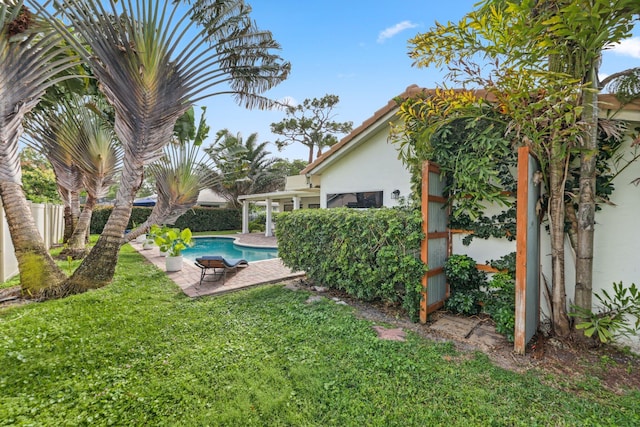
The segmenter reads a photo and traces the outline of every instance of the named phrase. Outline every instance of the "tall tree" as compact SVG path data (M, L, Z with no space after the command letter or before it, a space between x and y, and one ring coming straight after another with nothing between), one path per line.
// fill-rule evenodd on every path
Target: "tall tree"
M275 142L279 149L293 143L300 143L309 148L308 164L314 161L314 149L317 150L317 156L321 156L323 148L330 147L339 141L336 135L348 133L352 130L352 122L338 122L334 120L335 115L334 110L339 101L339 96L328 94L321 98L305 99L301 105L285 107L286 118L280 122L271 124L271 132L285 137Z
M53 168L47 158L32 148L26 147L20 153L22 176L22 184L27 200L37 203L60 203L60 197Z
M201 144L208 136L210 128L206 122L205 115L206 108L202 107L202 114L196 127L194 108L189 109L175 124L173 141L164 150L164 156L147 167L148 175L152 177L157 195L157 201L149 217L145 222L124 237L129 241L148 231L153 224L173 224L179 217L196 204L201 190L212 186L218 177L211 173L212 164L200 151Z
M63 251L63 255L81 259L85 254L85 244L89 230L93 210L98 200L106 195L110 187L114 182L114 177L120 169L122 158L122 149L116 137L110 124L100 110L95 110L89 106L95 106L95 100L88 98L75 97L61 104L62 109L61 122L56 126L59 130L58 140L71 155L77 168L81 171L83 184L87 197L73 233L68 242L68 247Z
M231 206L238 209L242 206L237 197L242 195L275 191L280 183L278 176L273 173L272 168L275 158L268 157L271 153L266 150L267 142L258 143L258 133L253 133L245 141L240 134L233 135L228 129L219 130L213 145L204 150L210 156L214 169L211 173L217 177L214 184L211 188L225 198Z
M19 267L21 282L34 291L30 295L37 299L45 289L55 289L66 277L52 259L37 229L21 186L21 169L18 154L18 141L23 131L22 122L24 117L38 102L48 87L69 76L58 77L60 73L74 66L79 58L68 54L68 49L62 44L60 35L23 5L21 1L0 3L0 75L4 76L0 80L0 193Z
M80 204L79 195L83 188L82 174L74 161L71 153L67 150L66 146L58 141L58 131L55 126L55 122L48 120L48 116L56 113L52 110L41 110L32 112L26 116L25 125L25 133L29 136L22 139L26 144L46 157L53 169L58 192L64 205L64 217L65 223L63 237L63 242L67 243L75 228L80 214Z
M197 0L186 13L181 2L150 2L142 0L115 3L111 1L111 9L105 9L103 2L91 0L61 0L54 2L67 21L51 21L56 28L90 65L93 72L100 82L101 89L115 110L115 131L124 148L123 171L113 211L96 245L65 285L61 292L70 293L103 286L111 281L136 192L142 182L143 168L161 156L163 147L170 142L175 123L195 102L208 96L231 94L248 107L270 107L273 103L260 94L287 78L290 66L271 51L279 48L269 32L258 30L249 15L251 9L241 0ZM71 26L81 35L82 41L68 31ZM39 7L39 13L48 14L47 8Z
M606 21L619 11L628 10L629 2L610 2L606 0L591 2L523 1L488 0L478 4L478 9L468 14L457 24L438 25L429 32L412 39L414 47L411 53L420 67L432 64L448 65L453 81L483 86L495 99L501 111L511 122L508 128L516 139L532 147L542 161L549 195L548 214L551 232L553 282L552 295L552 318L555 332L565 337L569 332L564 281L565 188L571 154L577 147L588 157L595 157L594 149L579 145L586 140L585 132L594 132L594 110L585 105L585 99L594 106L593 90L588 85L595 77L591 71L586 72L585 61L590 58L573 38L581 33L571 30L566 32L556 12L565 5L577 20L586 19L593 28L587 31L599 32L598 42L615 42L628 34L629 16L619 21ZM491 65L489 74L472 61L481 57ZM582 190L587 194L590 190L583 180ZM588 222L594 219L586 214L584 219Z
M577 306L588 310L592 310L592 294L596 193L596 166L598 147L598 94L600 90L598 79L598 71L602 51L612 43L628 37L640 11L637 1L631 0L601 1L587 0L581 1L556 0L538 4L534 10L537 17L533 30L539 29L543 33L538 42L550 42L553 47L549 49L550 67L558 69L580 80L584 89L581 94L582 114L582 121L585 125L585 130L578 142L580 150L580 172L577 219L576 266L576 283L574 301ZM618 78L635 74L634 70L625 70Z

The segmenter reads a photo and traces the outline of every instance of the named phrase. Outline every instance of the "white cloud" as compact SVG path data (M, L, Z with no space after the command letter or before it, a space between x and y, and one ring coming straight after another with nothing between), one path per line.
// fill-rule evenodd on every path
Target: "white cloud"
M399 23L380 32L377 41L379 43L383 43L387 39L391 38L404 30L417 27L419 25L408 21L403 21Z
M629 56L635 58L640 58L640 37L635 37L623 40L619 43L612 44L608 48L613 52L619 55L625 56Z
M270 109L274 110L284 111L289 107L295 107L299 104L298 103L293 97L289 96L286 96L276 101L278 103Z
M293 97L289 96L285 96L285 97L278 101L281 103L288 106L292 106L294 107L298 105L298 103Z

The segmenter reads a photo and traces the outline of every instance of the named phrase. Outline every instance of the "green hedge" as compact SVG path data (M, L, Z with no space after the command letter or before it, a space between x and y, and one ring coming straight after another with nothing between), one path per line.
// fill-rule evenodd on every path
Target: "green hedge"
M420 211L405 209L375 209L363 210L343 209L317 209L299 210L279 214L276 219L279 254L285 265L296 270L304 270L308 277L326 286L343 290L352 296L366 301L379 300L390 302L400 302L414 321L418 318L421 286L421 279L427 268L419 259L420 244L422 237Z
M190 228L192 232L203 231L212 231L237 230L241 228L241 215L240 211L233 209L222 209L216 208L194 207L178 218L175 224L176 227L183 228ZM111 206L104 208L99 208L94 210L91 223L91 234L100 234L104 227L112 210ZM144 207L134 207L127 228L132 229L134 225L143 223L151 214L152 208Z

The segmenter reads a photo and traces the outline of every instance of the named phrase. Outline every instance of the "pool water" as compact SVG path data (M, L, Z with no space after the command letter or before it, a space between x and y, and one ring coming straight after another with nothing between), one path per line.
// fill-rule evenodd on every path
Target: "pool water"
M248 247L235 245L233 238L209 237L204 238L194 238L195 245L182 251L182 255L187 259L193 261L197 258L202 256L219 255L228 259L244 259L249 262L270 259L278 257L277 249L261 248Z

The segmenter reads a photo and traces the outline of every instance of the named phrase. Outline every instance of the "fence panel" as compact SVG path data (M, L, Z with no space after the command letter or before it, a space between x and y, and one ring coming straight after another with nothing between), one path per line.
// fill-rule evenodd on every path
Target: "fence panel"
M60 205L38 204L30 203L31 211L38 230L44 241L47 248L56 243L61 241L64 228L64 207ZM18 274L18 263L16 257L4 211L0 203L0 281L5 281Z

